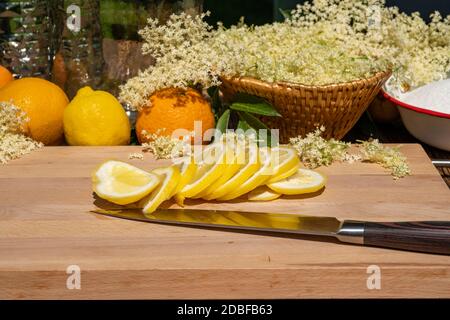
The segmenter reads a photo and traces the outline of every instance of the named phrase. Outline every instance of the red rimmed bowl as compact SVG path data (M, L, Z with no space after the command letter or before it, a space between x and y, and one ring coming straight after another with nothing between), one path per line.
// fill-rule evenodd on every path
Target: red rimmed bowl
M395 104L400 113L403 122L408 131L419 140L434 147L448 151L450 151L450 114L433 111L426 108L426 106L416 106L405 103L399 100L387 92L387 91L384 87L381 91L382 95L388 100Z

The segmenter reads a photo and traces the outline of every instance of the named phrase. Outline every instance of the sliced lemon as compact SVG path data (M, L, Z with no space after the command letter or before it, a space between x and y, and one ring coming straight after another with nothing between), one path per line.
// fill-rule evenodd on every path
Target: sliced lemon
M298 165L299 166L295 166L286 171L285 171L274 176L267 181L266 184L271 183L277 182L281 180L283 180L297 173L298 170L301 166L300 162Z
M277 193L270 189L266 186L260 186L248 193L248 200L253 201L269 201L274 200L280 197L282 195L278 193Z
M272 148L271 156L272 158L272 176L267 183L271 183L282 180L292 175L297 171L301 164L298 156L296 151L290 147L280 146L281 147Z
M202 198L206 200L210 200L217 199L229 193L250 178L260 167L258 147L255 143L251 143L245 147L245 163L243 167L237 172L227 181L216 189L211 193Z
M161 203L170 198L173 192L176 188L180 181L181 177L180 171L177 166L172 166L164 168L159 168L152 171L155 174L160 178L161 182L157 188L145 198L140 201L142 205L144 214L149 214L153 212L158 208Z
M123 162L111 160L103 163L98 168L92 175L92 180L94 192L101 198L120 205L126 205L140 200L146 196L156 188L160 182L158 176Z
M246 150L244 145L238 144L233 150L232 155L232 159L227 160L227 164L224 170L219 178L204 190L195 197L199 198L204 198L211 194L223 185L241 169L245 164L245 154Z
M180 180L177 186L172 193L171 197L180 192L193 178L197 169L197 166L195 162L193 157L187 156L188 157L183 157L175 160L175 165L179 168L181 176Z
M219 178L226 167L226 160L231 157L232 150L224 144L220 143L215 143L215 144L208 146L202 154L202 158L201 160L196 157L197 169L191 181L186 185L182 189L176 196L176 200L179 205L183 205L184 199L194 197L205 189Z
M249 192L259 186L265 183L270 177L272 161L270 148L259 148L259 155L261 164L258 170L254 174L244 181L241 182L237 187L233 189L228 193L222 196L217 199L222 201L231 200L237 198Z
M276 182L268 184L267 185L270 189L276 192L281 194L292 195L296 195L315 192L321 189L325 186L326 180L325 176L315 171L307 169L301 168L295 174L283 180Z

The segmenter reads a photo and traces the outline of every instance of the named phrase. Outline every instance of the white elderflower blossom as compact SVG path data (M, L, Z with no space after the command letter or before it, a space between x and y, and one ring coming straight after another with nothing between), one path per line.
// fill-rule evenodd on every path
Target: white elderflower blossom
M431 23L427 25L417 12L411 15L401 13L397 7L385 7L385 0L317 0L297 6L285 22L256 26L248 26L241 20L238 24L227 29L220 24L214 29L203 20L209 13L193 17L185 13L174 15L162 26L157 19L148 19L148 26L139 32L144 40L143 52L156 57L156 64L128 81L121 89L121 100L138 109L149 105L149 96L157 90L168 87L184 87L198 85L205 89L220 84L220 76L249 76L270 82L285 81L311 85L321 85L351 81L371 76L376 72L392 68L395 76L391 84L404 90L447 77L450 72L450 17L443 18L438 12L431 15Z
M0 102L0 164L4 164L9 161L17 158L43 146L43 144L39 143L24 135L26 124L29 120L24 112L23 112L17 107L9 103L4 102Z
M351 144L333 139L327 140L321 137L322 133L325 131L325 127L321 127L303 137L300 136L290 139L290 144L297 152L303 164L309 168L313 169L322 166L328 166L337 161L355 162L358 159L348 154Z
M192 136L185 136L182 140L169 136L162 134L164 130L158 130L157 133L149 133L143 129L142 134L145 138L146 142L142 142L142 147L144 152L149 152L153 154L157 159L172 159L191 154L191 146L190 142Z

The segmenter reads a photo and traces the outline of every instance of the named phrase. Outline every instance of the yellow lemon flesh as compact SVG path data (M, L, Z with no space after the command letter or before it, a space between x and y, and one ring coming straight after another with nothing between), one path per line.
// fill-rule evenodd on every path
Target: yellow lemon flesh
M181 191L193 178L196 172L197 168L197 166L195 162L193 157L186 156L178 159L175 159L175 165L179 168L180 172L181 175L180 180L177 186L173 191L171 196L173 196Z
M155 174L160 178L161 182L157 188L148 196L141 200L142 205L144 214L149 214L155 211L159 207L161 203L171 198L171 196L180 181L181 177L180 171L177 166L171 166L164 168L159 168L152 171Z
M280 181L268 184L267 185L270 189L278 193L288 195L296 195L308 193L312 193L318 191L324 187L326 182L326 177L318 172L302 168L300 168L295 174L287 178Z
M197 169L192 179L188 184L184 186L180 192L176 194L176 200L179 205L183 205L184 199L187 198L193 198L205 189L219 178L226 167L226 159L230 157L232 150L222 143L216 143L209 146L202 152L200 156L194 158L194 160L197 164Z
M108 161L99 166L99 168L92 174L93 191L101 198L120 205L126 205L140 200L154 190L160 182L159 178L154 174L145 171L123 162L117 161Z
M220 198L234 190L239 186L250 178L255 172L259 170L260 166L259 154L259 150L257 145L252 143L246 147L245 156L246 164L227 181L211 193L202 198L206 200L211 200Z
M210 185L204 190L195 197L198 198L204 198L211 194L223 185L242 168L245 164L245 147L241 144L236 146L235 150L233 150L231 155L231 159L226 159L226 166L220 177L214 182Z
M301 164L297 153L294 149L287 147L279 146L281 147L272 148L272 152L271 155L273 164L272 165L272 176L267 183L271 183L279 181L284 179L296 173Z
M130 124L127 116L122 106L114 96L104 91L95 91L88 87L81 88L75 97L65 109L63 118L66 141L69 145L98 146L127 145L130 141Z
M282 195L278 193L277 193L270 189L266 186L260 186L248 193L248 200L251 201L269 201L274 200L280 197Z
M259 186L263 184L271 177L270 173L271 169L270 169L272 161L271 156L270 148L259 148L259 155L261 164L259 169L250 177L244 181L241 182L239 186L223 196L217 199L222 201L235 199L249 192Z

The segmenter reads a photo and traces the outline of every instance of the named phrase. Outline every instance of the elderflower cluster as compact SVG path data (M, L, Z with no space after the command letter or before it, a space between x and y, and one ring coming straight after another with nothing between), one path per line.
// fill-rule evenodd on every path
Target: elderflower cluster
M4 102L0 102L0 163L4 164L9 161L17 158L43 146L42 144L35 141L23 134L24 128L28 119L25 113L23 112L17 107L9 103Z
M383 167L390 170L392 175L394 179L398 179L406 176L411 174L411 171L405 158L397 148L393 148L382 145L377 139L367 141L361 141L361 151L363 160L379 164Z
M297 152L303 164L309 168L316 168L322 166L328 166L337 161L344 161L348 160L349 162L354 161L353 157L350 157L347 152L351 145L351 144L333 139L327 140L321 137L322 133L326 130L323 126L318 128L313 132L309 133L304 137L296 137L290 139L290 144Z
M190 141L191 137L189 136L182 140L174 138L170 136L162 135L160 130L156 133L149 133L144 130L143 129L142 134L147 142L142 143L142 147L144 152L149 152L153 154L157 159L172 159L183 156L190 153L191 149Z
M143 160L144 159L144 155L141 153L131 153L128 155L128 159L132 160L133 159Z
M122 86L120 97L122 101L137 109L150 105L149 96L157 90L168 87L184 88L195 85L205 89L220 84L220 77L248 76L271 82L285 81L313 85L322 85L344 82L368 77L379 71L391 68L395 74L390 84L404 90L447 77L450 70L450 17L443 18L436 12L431 16L432 20L429 25L416 13L409 15L399 12L398 7L385 7L385 0L316 0L298 6L284 22L257 26L248 26L241 20L238 24L227 29L221 23L214 29L203 20L209 13L193 17L185 13L171 16L164 25L156 19L148 19L148 26L139 32L145 42L143 52L156 58L156 63Z
M156 64L141 72L138 76L131 79L121 87L120 99L135 109L150 105L149 96L157 90L170 87L186 88L190 86L200 85L206 88L220 84L219 75L234 75L234 70L229 67L225 54L218 55L216 48L210 45L216 32L212 31L210 26L203 20L209 13L193 17L185 13L177 15L171 15L165 25L160 25L158 19L149 19L147 27L139 32L144 40L143 53L152 55L156 60Z
M443 18L438 11L430 15L431 21L428 25L416 11L410 15L400 12L397 7L385 7L385 0L367 0L363 1L345 0L317 0L312 3L299 4L292 14L291 22L301 28L324 26L335 33L336 38L348 36L366 46L360 50L370 50L370 55L381 59L385 59L391 63L394 74L389 84L394 90L405 91L424 85L430 82L447 78L450 74L450 16Z
M406 159L397 148L393 148L382 145L377 139L366 141L360 141L357 145L359 153L348 153L352 144L332 139L326 140L320 136L325 131L325 127L321 127L303 137L300 136L290 139L290 144L297 152L302 162L309 168L316 168L322 166L328 166L337 161L352 163L359 161L363 161L380 164L383 168L389 169L395 180L411 174L409 166Z

